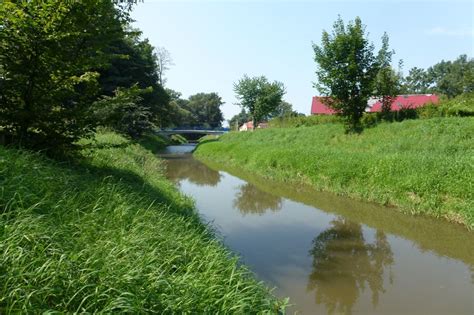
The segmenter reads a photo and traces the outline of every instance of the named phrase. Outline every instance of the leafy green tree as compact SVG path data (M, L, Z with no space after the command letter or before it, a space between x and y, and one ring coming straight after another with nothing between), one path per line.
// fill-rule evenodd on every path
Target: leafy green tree
M170 98L170 103L171 111L170 118L171 126L178 127L176 126L183 127L192 127L195 123L193 116L188 109L188 105L189 101L181 97L182 95L180 92L172 90L173 89L166 88L166 91Z
M438 93L440 93L452 98L463 93L468 93L474 91L474 58L468 58L467 55L461 55L454 61L442 61L427 69L427 77L432 81L434 85L432 91Z
M332 33L323 32L320 46L313 44L315 60L318 65L317 73L318 83L314 85L323 95L329 96L326 100L328 106L339 112L346 119L346 131L351 132L361 130L360 120L366 108L368 99L373 94L373 84L378 72L378 66L377 59L374 55L374 46L369 41L365 32L365 28L359 17L345 25L340 16L334 24Z
M127 36L119 39L114 42L108 50L114 57L107 68L101 70L100 82L102 89L102 94L109 96L113 96L118 88L127 89L137 85L138 88L147 92L140 95L140 102L136 108L143 107L140 111L148 111L150 115L129 116L135 118L148 119L149 121L143 121L139 124L151 126L153 125L160 126L165 126L170 124L174 108L169 104L170 99L169 95L159 83L157 58L154 52L154 48L147 39L143 40L140 39L141 32L135 30L128 32ZM136 124L137 122L129 122Z
M135 85L130 88L117 88L114 93L114 96L104 96L99 100L94 103L96 108L95 116L101 125L107 126L112 128L116 131L127 135L133 138L138 138L147 132L151 132L154 128L152 121L153 113L146 106L142 106L143 95L149 94L153 88L141 89Z
M246 75L234 85L234 90L242 108L246 109L252 118L254 129L257 124L280 105L282 101L282 97L286 93L283 83L276 81L271 84L265 76L255 77L251 78Z
M224 103L221 98L217 93L199 93L189 97L189 101L186 106L188 110L194 118L196 126L214 128L221 127L224 119L222 112L220 108Z
M98 89L96 69L102 68L111 56L105 50L112 41L123 36L123 26L127 21L128 13L119 11L111 1L33 1L2 2L0 6L0 61L1 67L0 88L0 127L9 140L22 146L45 148L67 147L80 138L92 133L95 125L91 105L97 95Z
M431 83L429 78L427 74L423 68L414 67L409 70L409 72L405 80L405 84L406 92L410 94L422 94L429 93L430 89L430 85Z
M240 126L247 122L251 119L251 116L246 112L244 108L242 108L240 113L236 115L235 115L228 121L229 123L229 127L233 130L238 130Z
M385 32L382 38L382 47L379 52L377 57L377 61L379 69L375 81L375 85L374 96L380 97L382 106L381 111L383 117L387 118L391 110L391 106L394 100L400 91L400 79L396 71L391 67L392 56L395 52L389 49L389 37Z
M292 104L285 101L281 101L279 105L269 114L269 119L280 117L285 117L296 116L297 114L293 109L293 108Z

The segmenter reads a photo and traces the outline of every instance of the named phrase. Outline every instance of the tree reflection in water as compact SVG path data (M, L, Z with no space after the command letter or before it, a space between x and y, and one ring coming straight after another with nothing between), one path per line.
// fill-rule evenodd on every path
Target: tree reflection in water
M167 164L167 177L173 181L176 182L186 179L195 184L201 186L216 186L220 182L221 176L219 172L211 169L199 161L194 159L186 158L172 158L168 157L166 162Z
M380 293L384 293L384 270L393 264L393 253L385 235L382 231L377 230L374 243L369 244L365 241L361 225L339 217L331 222L332 226L317 236L313 241L313 248L309 251L313 258L313 265L312 272L309 277L308 290L315 291L316 303L325 305L329 314L339 313L350 314L361 293L365 290L366 285L370 288L372 295L372 303L375 308L378 303ZM390 270L389 282L393 284L393 277Z
M268 210L277 211L281 209L282 205L282 201L281 197L270 194L259 189L255 186L249 183L240 186L240 190L236 195L236 197L233 202L233 206L239 210L243 214L264 214Z

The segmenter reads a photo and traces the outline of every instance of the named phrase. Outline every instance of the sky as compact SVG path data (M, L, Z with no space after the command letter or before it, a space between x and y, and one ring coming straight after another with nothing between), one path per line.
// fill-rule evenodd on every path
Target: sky
M226 103L221 107L226 120L240 112L232 85L246 74L250 76L264 75L271 81L281 81L286 87L285 100L291 103L296 111L309 115L312 96L319 94L314 87L316 66L312 44L319 44L323 30L330 31L339 14L345 22L360 16L370 39L378 51L384 31L389 35L391 48L395 50L393 65L398 68L398 60L403 59L403 70L405 74L413 67L427 68L443 60L453 60L463 53L474 58L474 0L433 0L429 1L383 0L352 1L348 0L303 1L265 0L253 1L221 0L195 1L145 0L135 6L132 17L135 21L134 25L143 31L143 37L149 39L152 45L166 48L170 53L174 63L165 75L167 79L166 87L181 92L184 98L200 92L217 92Z

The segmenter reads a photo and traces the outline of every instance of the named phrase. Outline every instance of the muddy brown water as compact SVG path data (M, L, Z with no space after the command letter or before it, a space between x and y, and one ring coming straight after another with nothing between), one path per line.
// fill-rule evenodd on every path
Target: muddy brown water
M474 234L459 226L435 219L405 215L391 209L315 191L307 187L284 184L270 181L226 166L200 162L189 153L194 146L170 146L162 156L167 160L167 176L176 183L181 191L195 200L197 208L204 219L212 223L227 246L242 257L242 261L269 287L274 287L276 296L289 297L292 304L289 313L297 312L303 314L474 314Z

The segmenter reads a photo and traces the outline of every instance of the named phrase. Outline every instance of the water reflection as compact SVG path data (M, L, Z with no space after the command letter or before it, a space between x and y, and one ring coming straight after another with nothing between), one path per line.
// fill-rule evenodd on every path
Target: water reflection
M238 209L243 214L256 214L263 215L267 210L276 211L280 210L282 206L282 198L263 191L259 189L255 186L249 183L240 186L239 192L237 193L233 202L233 206Z
M177 183L182 180L186 179L195 184L199 186L215 186L221 181L221 176L219 172L211 169L202 163L196 160L178 156L176 157L167 157L167 177Z
M395 210L315 191L310 187L276 182L221 165L208 163L202 165L187 154L178 159L177 154L166 155L169 163L169 176L180 184L180 189L186 194L195 197L197 207L206 219L212 220L222 233L229 248L242 255L247 265L271 287L275 286L277 295L283 297L289 296L295 307L288 312L298 311L302 314L350 313L359 314L473 314L472 293L474 281L474 234L458 226L435 219L405 215ZM205 168L211 165L214 171Z
M350 221L341 216L331 222L331 226L316 237L313 241L313 246L310 252L313 258L312 269L307 287L308 291L315 291L316 304L324 304L327 308L329 314L339 313L346 314L352 314L352 309L367 285L371 291L371 299L374 309L378 303L380 294L385 292L384 285L384 270L394 264L393 254L386 236L380 229L376 231L374 243L366 243L361 225ZM389 283L393 284L393 277L390 270Z

